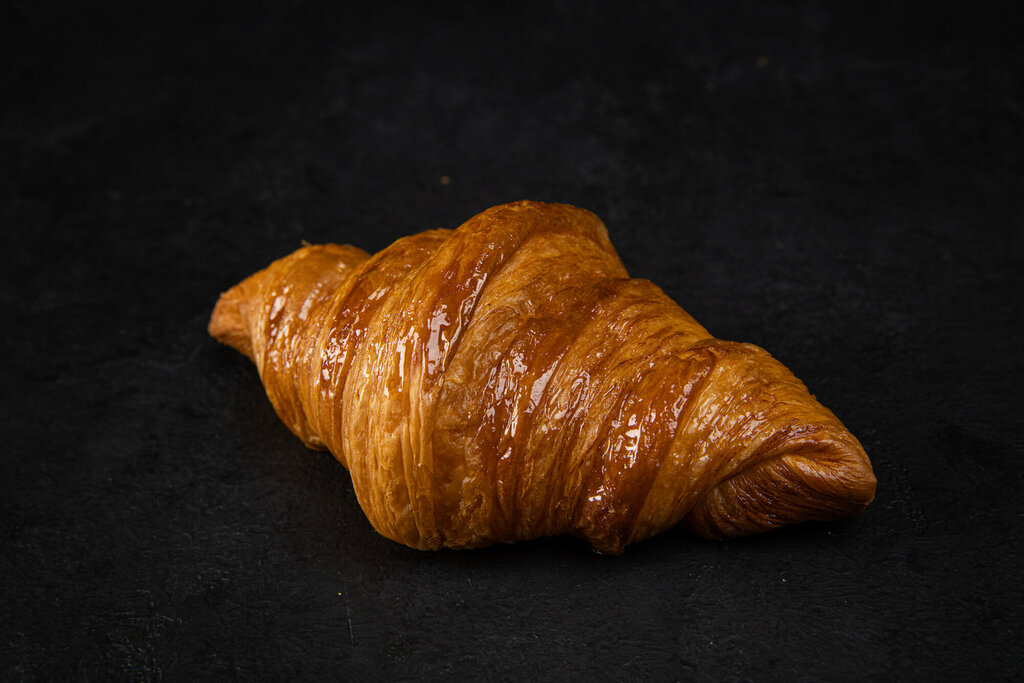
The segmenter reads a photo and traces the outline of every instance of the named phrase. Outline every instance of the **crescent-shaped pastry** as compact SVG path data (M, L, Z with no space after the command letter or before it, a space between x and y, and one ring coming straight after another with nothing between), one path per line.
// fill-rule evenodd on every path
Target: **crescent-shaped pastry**
M617 555L628 544L678 525L702 537L736 537L806 520L834 520L858 514L873 498L876 482L869 460L856 438L788 369L757 346L715 339L651 281L630 278L596 215L572 206L522 201L490 208L455 230L431 230L401 239L374 256L352 246L306 246L254 274L222 295L210 320L209 334L252 358L280 419L311 448L328 449L349 470L356 495L371 524L384 536L418 549L468 548L567 533L582 537L598 552Z

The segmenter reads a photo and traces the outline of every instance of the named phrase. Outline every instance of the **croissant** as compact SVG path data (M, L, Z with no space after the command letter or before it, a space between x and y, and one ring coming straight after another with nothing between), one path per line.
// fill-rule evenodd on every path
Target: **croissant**
M705 538L737 537L805 520L835 520L858 514L872 500L877 482L860 442L783 365L757 346L715 339L651 281L630 278L610 242L606 228L594 214L572 206L523 201L487 209L455 230L436 229L403 238L373 256L353 246L308 245L242 281L219 298L209 325L210 335L253 359L277 415L309 448L328 449L349 471L358 501L373 526L384 536L417 549L468 548L567 533L580 537L601 554L620 554L626 545L678 525Z

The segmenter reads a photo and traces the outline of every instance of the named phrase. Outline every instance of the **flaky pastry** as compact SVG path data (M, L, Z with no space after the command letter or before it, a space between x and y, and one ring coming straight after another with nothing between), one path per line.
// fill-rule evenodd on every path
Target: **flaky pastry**
M597 216L572 206L523 201L490 208L455 230L431 230L401 239L374 256L352 246L306 246L254 274L220 296L209 325L211 335L252 358L278 416L309 447L329 450L348 469L360 506L382 535L418 549L468 548L567 533L583 538L599 553L618 554L630 543L678 525L702 537L736 537L806 520L834 520L858 514L873 498L876 482L869 460L856 438L786 367L755 345L717 340L652 282L629 277Z

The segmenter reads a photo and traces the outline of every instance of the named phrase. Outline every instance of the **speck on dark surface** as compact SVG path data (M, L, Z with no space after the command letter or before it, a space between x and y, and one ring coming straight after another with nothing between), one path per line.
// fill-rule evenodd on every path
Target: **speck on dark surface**
M1020 676L1022 434L1019 404L1024 190L1019 34L1009 3L980 2L950 10L934 4L649 3L445 4L246 3L90 4L20 2L0 9L0 193L2 289L0 452L0 672L5 680L384 679L705 680L980 680ZM858 520L798 527L736 542L708 543L671 531L608 559L565 537L467 552L418 553L378 537L358 509L347 473L329 455L308 451L278 422L248 361L205 336L207 318L219 291L306 241L350 242L375 251L406 233L459 223L487 206L522 198L575 203L602 216L631 274L656 281L718 337L759 343L788 365L863 441L879 476L878 498Z

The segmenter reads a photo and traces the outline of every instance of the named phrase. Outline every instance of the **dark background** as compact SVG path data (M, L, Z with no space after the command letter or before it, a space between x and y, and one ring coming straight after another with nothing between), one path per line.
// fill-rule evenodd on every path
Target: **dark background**
M376 4L350 9L312 2L134 6L19 2L0 10L2 280L0 510L0 671L6 679L384 678L701 679L981 679L1019 674L1022 609L1021 259L1024 205L1020 25L1010 19L1014 3L725 3ZM879 477L878 498L860 518L845 523L806 525L736 542L708 543L671 531L608 559L568 537L462 552L420 553L378 537L357 507L347 473L327 454L308 451L278 422L248 361L205 336L207 318L219 292L305 241L351 242L373 251L412 231L458 224L490 205L523 198L574 203L600 214L632 275L653 279L718 337L759 343L792 368L864 443Z

